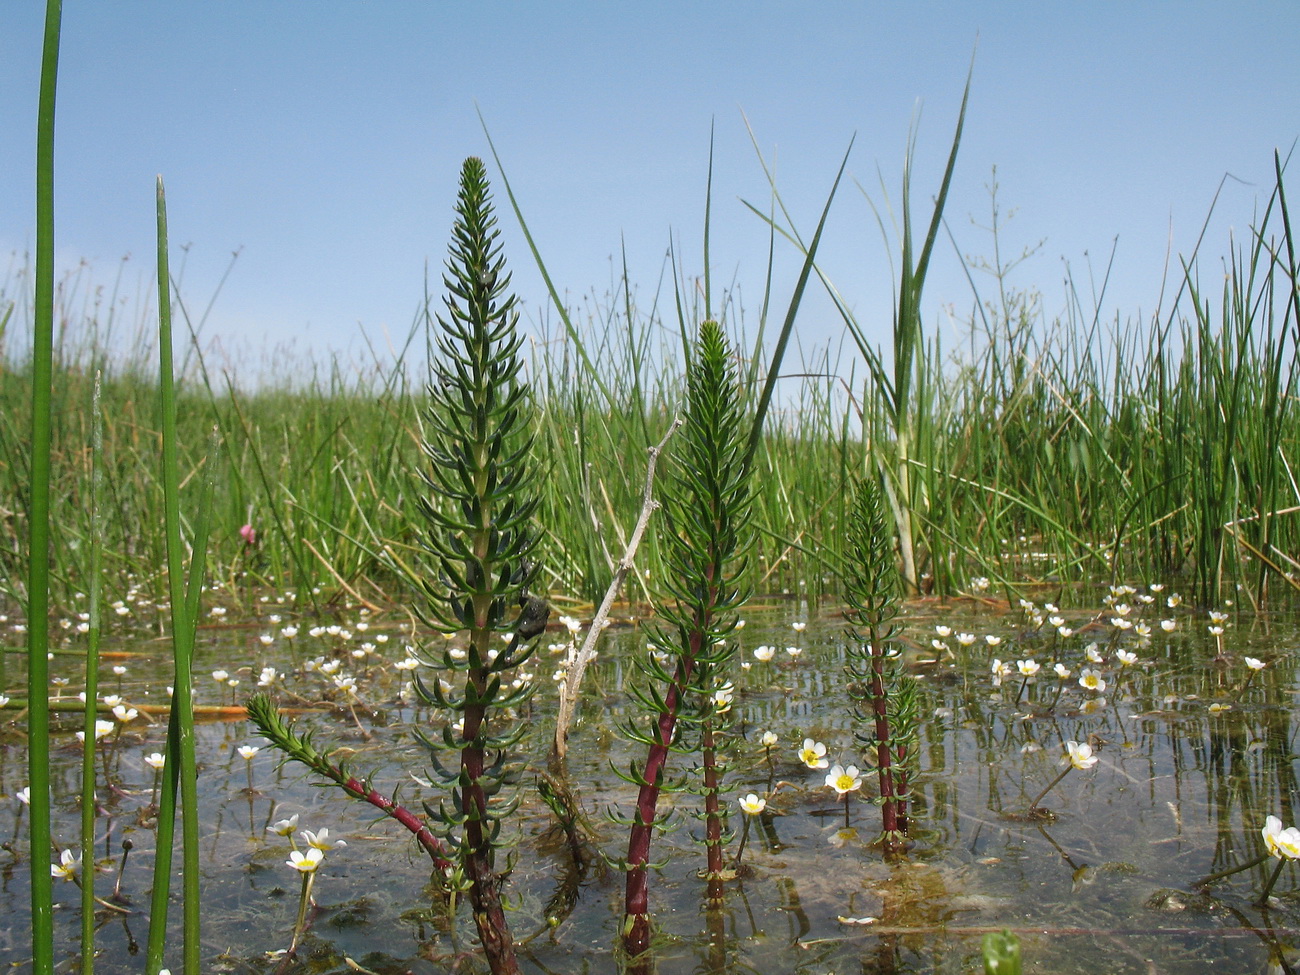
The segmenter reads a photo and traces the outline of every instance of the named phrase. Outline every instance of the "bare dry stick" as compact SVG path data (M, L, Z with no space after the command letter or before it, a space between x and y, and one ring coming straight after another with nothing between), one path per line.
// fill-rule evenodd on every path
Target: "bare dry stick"
M595 652L595 646L610 608L632 566L636 551L653 512L660 505L653 499L652 489L658 459L668 441L682 424L681 418L675 418L661 441L650 449L641 511L623 556L615 567L613 578L591 624L582 646L569 660L566 679L559 687L559 706L552 755L563 761L567 751L567 739L578 701L578 693L585 670Z

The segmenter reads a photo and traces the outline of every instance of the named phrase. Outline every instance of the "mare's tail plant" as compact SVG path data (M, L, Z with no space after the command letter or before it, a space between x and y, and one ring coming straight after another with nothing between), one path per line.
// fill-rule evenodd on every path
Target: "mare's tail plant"
M893 552L893 535L886 528L883 498L873 479L867 478L859 483L849 534L849 560L843 571L843 587L849 606L847 614L853 638L848 647L846 668L854 715L864 728L855 734L860 743L875 751L882 816L882 847L891 854L904 850L908 832L908 804L919 757L916 688L914 679L902 672L893 621L899 610L898 581Z
M532 519L538 503L537 474L531 456L530 393L522 378L517 302L509 287L482 161L470 157L463 165L446 284L445 315L438 315L437 352L425 425L422 513L428 525L421 539L433 566L421 583L427 602L426 622L448 634L464 634L465 647L443 650L440 667L457 680L416 681L421 699L446 711L448 720L437 736L424 736L434 768L451 795L436 810L425 804L456 856L469 896L477 929L493 975L518 971L511 934L502 908L496 862L502 822L518 801L501 794L508 778L508 753L522 737L526 726L513 720L513 710L532 694L533 685L525 678L512 690L511 673L528 659L550 613L546 601L528 593L537 569L531 559L539 540Z
M446 314L436 317L440 328L423 447L428 463L421 473L423 492L419 506L428 526L421 539L433 565L419 583L426 600L424 621L448 634L465 634L465 645L445 648L438 663L450 676L463 675L459 685L446 679L415 683L422 701L443 708L448 718L436 736L420 734L449 797L436 808L424 803L431 825L318 752L309 737L296 733L263 695L254 699L247 709L260 731L281 750L353 796L371 803L409 829L454 890L467 889L478 933L493 975L512 975L519 970L500 895L501 879L495 867L502 823L516 803L501 795L507 780L509 750L520 741L525 726L512 722L514 709L530 697L533 685L510 675L532 655L533 639L544 631L550 610L544 599L528 594L536 569L530 559L539 539L531 523L537 503L531 448L529 389L522 383L516 299L510 294L482 162L470 157L463 165L447 276Z
M746 596L738 581L752 536L749 473L741 392L723 331L715 321L701 324L698 339L687 367L687 405L684 426L676 444L671 472L663 491L663 533L666 571L662 584L668 598L657 608L661 622L649 630L658 651L638 660L647 682L631 691L648 716L648 723L630 722L628 736L647 747L645 763L622 776L639 787L625 862L626 884L623 946L629 956L638 957L650 943L648 876L652 838L665 821L657 809L661 792L686 788L684 781L667 778L668 755L675 751L700 750L708 874L711 898L723 879L724 814L719 799L722 771L717 752L730 699L725 670L736 649L728 640Z

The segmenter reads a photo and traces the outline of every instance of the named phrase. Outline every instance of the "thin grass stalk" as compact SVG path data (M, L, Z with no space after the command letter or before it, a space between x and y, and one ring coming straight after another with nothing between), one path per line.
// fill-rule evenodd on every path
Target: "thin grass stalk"
M94 842L97 810L95 760L100 638L102 625L101 612L102 569L104 540L103 479L103 432L101 390L101 377L96 374L91 409L92 435L91 545L88 590L89 625L85 666L85 705L81 787L81 970L84 975L91 975L94 968L95 894Z
M61 18L61 0L47 0L37 124L36 195L36 255L35 310L32 355L32 389L30 547L27 596L28 735L30 863L32 962L33 975L52 975L54 964L53 898L51 869L51 810L49 766L48 648L50 537L51 408L54 293L53 201L54 177L54 128Z
M198 975L201 969L197 786L193 706L192 660L195 620L193 602L198 598L203 572L206 530L197 531L187 590L179 496L180 480L178 456L176 395L173 370L170 283L165 191L161 176L156 183L158 249L157 253L160 385L159 390L162 420L162 472L174 667L172 707L169 723L167 767L174 770L168 778L179 785L182 824L183 918L183 971L188 975ZM162 966L166 934L166 893L170 878L170 846L163 848L161 830L155 869L154 907L158 907L160 886L163 890L161 916L155 911L151 918L147 963L147 975L156 975ZM200 517L206 524L208 504L201 504ZM167 803L169 790L164 787L163 802ZM174 788L169 796L174 804L176 793Z

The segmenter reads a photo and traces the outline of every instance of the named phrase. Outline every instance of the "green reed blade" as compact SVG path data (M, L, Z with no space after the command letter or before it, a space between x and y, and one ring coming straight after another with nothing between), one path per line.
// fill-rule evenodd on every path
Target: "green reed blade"
M768 369L767 376L754 413L743 465L746 470L750 469L762 435L765 416L770 404L780 372L780 368L810 274L815 264L815 258L829 212L854 144L851 139L829 193L815 232L806 251L805 257ZM757 357L760 350L756 349L753 354Z
M32 965L33 975L51 975L54 966L53 897L51 870L48 675L49 551L51 443L51 402L54 293L53 200L54 162L54 127L61 17L61 0L47 0L37 126L36 195L37 206L35 308L32 360L32 395L30 549L27 601L28 701L28 752L30 795L30 857Z
M159 333L160 401L162 420L162 472L173 649L174 684L166 763L171 781L179 784L182 825L183 890L183 971L190 975L199 974L201 957L198 846L198 820L192 684L192 657L197 598L203 572L206 537L196 537L187 586L179 500L180 484L177 436L177 415L172 350L170 282L165 194L162 178L158 176L156 190L158 250L157 256ZM166 900L170 877L171 843L164 844L164 818L174 821L174 804L169 814L160 809L158 854L155 863L154 910L151 915L147 961L147 975L155 975L162 966L166 935ZM200 531L206 532L210 495L211 468L204 480L204 496L200 502ZM173 805L177 794L174 786L169 795Z
M600 390L607 404L613 405L615 401L599 372L588 354L588 350L562 301L526 222L481 113L479 117L495 162L498 167L509 200L549 294L568 335L585 366L590 377Z

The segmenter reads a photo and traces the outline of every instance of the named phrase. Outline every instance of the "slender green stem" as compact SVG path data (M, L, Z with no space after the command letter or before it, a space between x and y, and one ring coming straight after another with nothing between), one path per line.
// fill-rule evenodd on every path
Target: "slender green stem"
M85 672L85 703L81 796L81 854L83 869L81 888L81 972L90 975L94 968L95 894L94 844L97 807L95 792L95 761L98 690L99 648L102 622L101 613L102 562L104 542L103 489L103 432L100 377L96 375L92 400L92 443L91 548L89 585L89 624Z
M1272 854L1266 853L1244 863L1220 871L1207 876L1197 881L1193 886L1198 887L1206 886L1219 880L1254 867L1266 861Z
M55 104L61 17L61 0L47 0L37 125L36 192L37 205L35 305L32 364L31 490L27 621L28 679L28 752L30 795L30 863L32 967L33 975L51 975L54 965L53 892L51 875L48 674L49 556L51 437L51 405L54 287L53 207Z
M1029 809L1031 813L1037 810L1039 804L1053 788L1063 780L1074 766L1068 763L1063 770L1040 792L1030 805Z
M302 873L302 881L299 907L289 951L294 953L298 945L305 926L307 913L311 898L311 891L314 884L315 870Z
M1269 877L1261 894L1257 902L1261 906L1267 904L1271 891L1279 877L1281 872L1287 861L1285 858L1279 858L1275 868Z
M184 970L187 975L199 975L201 959L198 842L198 805L193 710L192 655L199 598L202 587L214 471L210 462L204 477L190 565L186 574L179 501L180 485L172 347L165 193L161 176L157 182L160 401L162 414L163 480L174 668L172 708L169 720L167 766L160 815L147 962L148 975L157 975L165 946L167 890L170 880L171 844L176 797L179 790L182 819Z

